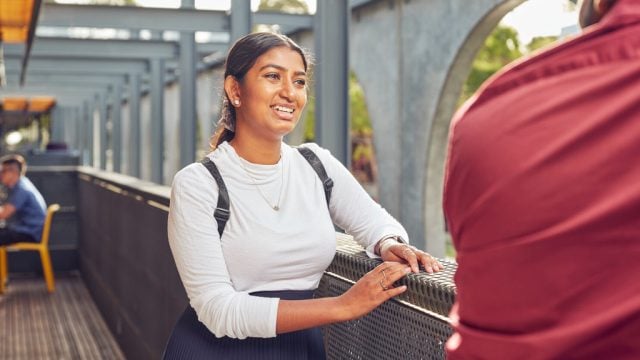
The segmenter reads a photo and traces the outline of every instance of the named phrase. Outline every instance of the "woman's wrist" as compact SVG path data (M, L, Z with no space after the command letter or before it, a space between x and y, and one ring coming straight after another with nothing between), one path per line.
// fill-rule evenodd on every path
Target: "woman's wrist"
M349 305L349 303L345 298L345 294L343 294L338 296L330 298L334 305L331 307L333 322L340 322L349 321L354 319L353 311Z
M391 236L386 236L382 238L382 239L378 241L374 248L374 253L379 256L381 256L384 250L390 246L397 244L403 244L405 243L400 236L394 235L389 235Z

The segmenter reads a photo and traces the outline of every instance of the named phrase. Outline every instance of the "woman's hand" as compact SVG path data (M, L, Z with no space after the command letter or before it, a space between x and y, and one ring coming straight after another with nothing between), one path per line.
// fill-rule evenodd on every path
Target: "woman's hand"
M400 279L408 274L411 270L406 264L402 264L398 262L384 262L366 274L358 281L346 292L338 297L339 306L344 309L344 320L353 320L365 315L387 300L404 292L407 288L406 286L394 287L393 284Z
M438 272L444 269L444 266L437 261L433 256L412 246L394 241L385 241L380 247L380 255L383 261L401 262L409 265L414 273L419 273L419 262L423 265L425 269L428 273Z

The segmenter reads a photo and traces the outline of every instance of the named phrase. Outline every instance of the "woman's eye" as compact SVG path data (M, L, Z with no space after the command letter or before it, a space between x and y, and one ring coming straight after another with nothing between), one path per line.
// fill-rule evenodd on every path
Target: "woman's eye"
M297 79L299 80L295 80L295 83L300 86L305 86L306 84L306 80L302 79Z
M278 80L280 78L278 74L274 73L269 73L264 76L269 79Z

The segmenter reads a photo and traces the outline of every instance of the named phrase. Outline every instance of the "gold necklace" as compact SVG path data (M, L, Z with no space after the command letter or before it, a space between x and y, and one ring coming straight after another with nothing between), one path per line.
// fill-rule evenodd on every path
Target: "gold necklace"
M281 152L280 160L282 160L281 169L281 182L277 200L277 202L272 204L265 195L255 179L251 175L249 171L248 171L243 163L244 159L240 158L240 164L242 168L246 174L251 180L253 185L258 189L260 195L271 208L275 211L279 211L280 207L280 203L282 194L282 190L284 186L284 167L285 163Z

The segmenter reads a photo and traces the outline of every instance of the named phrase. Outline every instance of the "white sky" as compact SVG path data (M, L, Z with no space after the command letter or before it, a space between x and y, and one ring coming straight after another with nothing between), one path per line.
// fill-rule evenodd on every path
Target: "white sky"
M567 11L565 7L566 0L528 0L505 16L502 21L503 24L511 26L517 29L520 37L521 44L525 45L529 43L533 37L540 36L561 35L562 29L571 26L577 26L578 22L578 11Z

